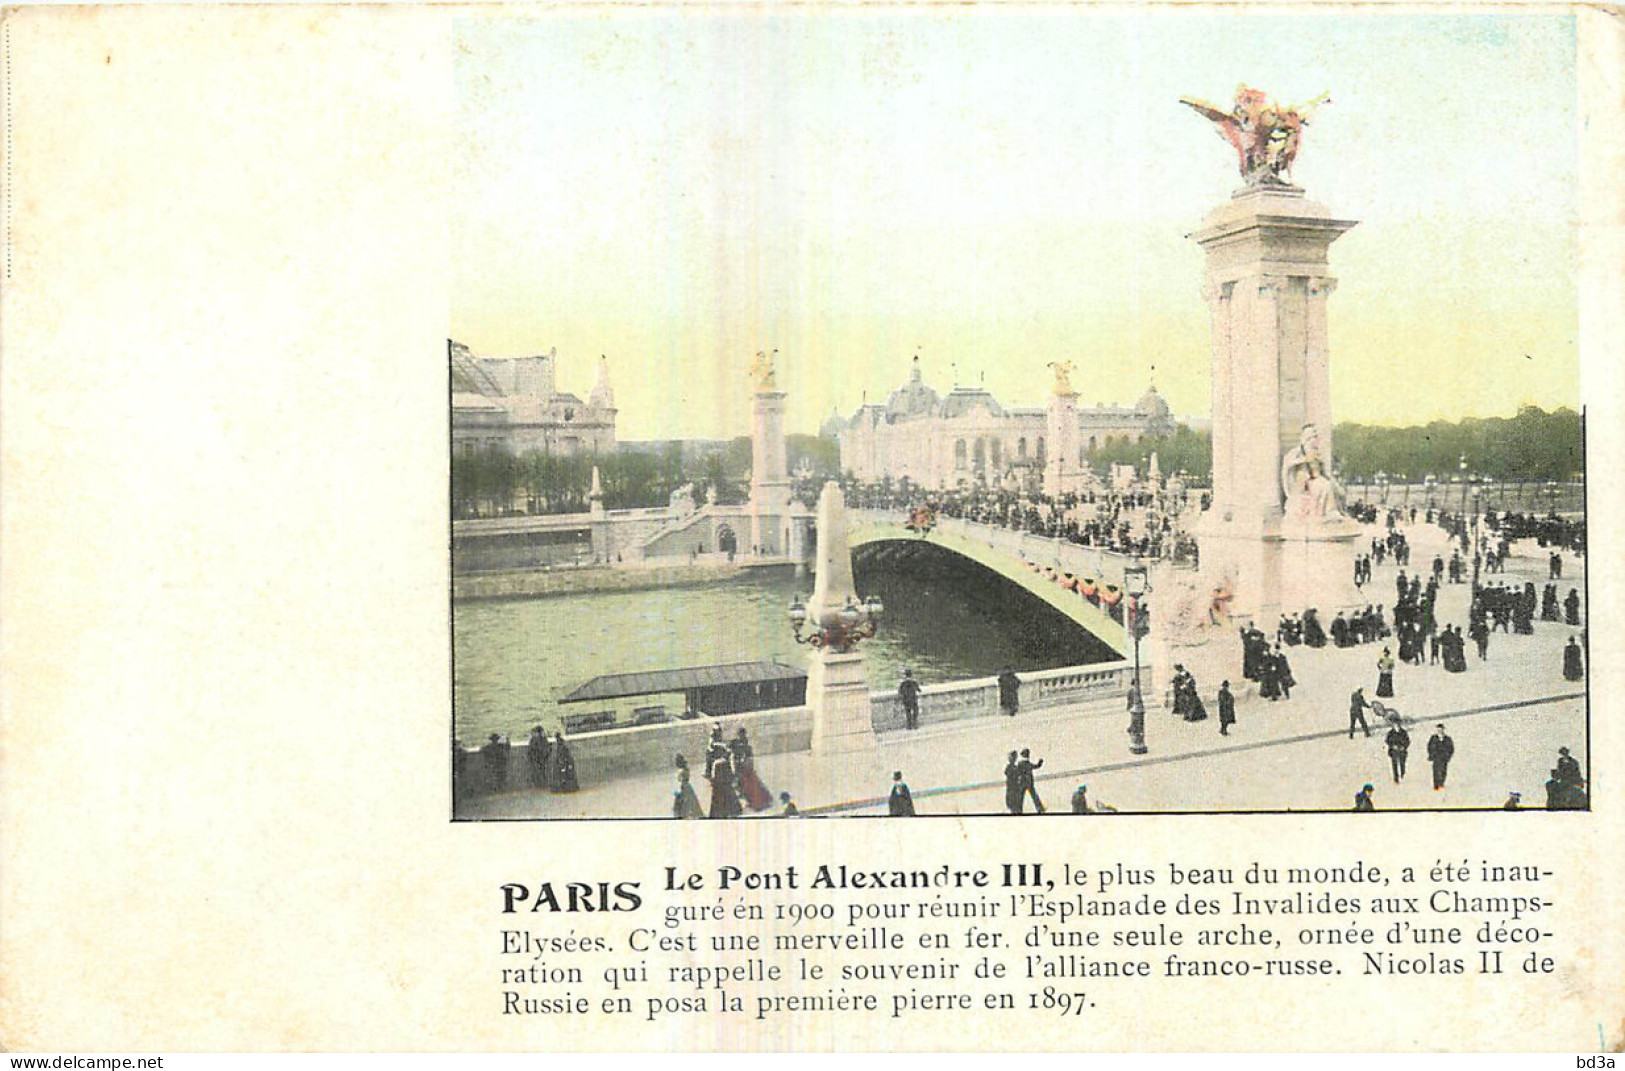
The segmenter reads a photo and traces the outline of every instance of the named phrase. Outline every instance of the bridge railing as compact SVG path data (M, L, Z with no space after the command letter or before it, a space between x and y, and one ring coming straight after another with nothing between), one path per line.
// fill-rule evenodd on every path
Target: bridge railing
M955 518L942 517L937 520L937 529L964 539L973 540L1017 558L1049 566L1080 576L1089 576L1121 585L1125 568L1136 560L1134 556L1100 547L1087 546L1051 537ZM908 519L904 510L865 510L851 510L854 524L903 524Z
M1018 697L1020 711L1043 710L1126 695L1134 671L1131 662L1109 662L1017 674L1020 681ZM923 726L1001 715L997 678L976 678L935 685L925 685L921 691L919 724ZM871 692L871 719L875 732L892 732L907 728L901 698L893 691Z

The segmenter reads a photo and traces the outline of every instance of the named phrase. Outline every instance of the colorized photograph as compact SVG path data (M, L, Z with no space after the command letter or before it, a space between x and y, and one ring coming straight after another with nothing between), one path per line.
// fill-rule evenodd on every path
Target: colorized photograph
M760 11L656 9L462 17L454 21L458 151L449 163L453 304L446 370L452 668L448 749L454 820L714 819L1442 811L1590 809L1585 429L1579 370L1576 29L1569 15L1131 15L1081 9Z

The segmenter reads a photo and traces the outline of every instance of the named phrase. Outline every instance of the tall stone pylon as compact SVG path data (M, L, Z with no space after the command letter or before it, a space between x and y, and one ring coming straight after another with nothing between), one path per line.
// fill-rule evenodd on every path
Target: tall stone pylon
M1069 362L1052 362L1049 366L1056 377L1047 409L1047 426L1048 452L1043 471L1043 492L1053 498L1073 490L1081 475L1079 463L1079 428L1077 410L1078 393L1072 387L1069 376L1075 367Z
M787 513L792 487L787 464L787 449L784 426L786 392L777 389L773 355L758 353L751 369L754 382L752 417L752 466L750 495L751 543L764 555L781 555L791 553L781 529Z
M1231 614L1256 619L1270 632L1275 614L1317 606L1325 615L1358 601L1352 582L1353 545L1358 527L1335 511L1309 519L1288 508L1286 465L1299 444L1318 434L1320 459L1329 478L1332 454L1327 301L1337 285L1329 273L1328 246L1357 223L1332 217L1326 207L1305 199L1303 189L1286 185L1250 185L1214 211L1191 236L1206 254L1205 296L1211 318L1213 502L1197 525L1203 575L1229 587Z

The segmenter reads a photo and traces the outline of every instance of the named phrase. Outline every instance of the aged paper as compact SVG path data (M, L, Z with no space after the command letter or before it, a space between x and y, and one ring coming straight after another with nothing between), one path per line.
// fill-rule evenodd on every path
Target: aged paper
M1611 8L1559 5L1470 10L1061 5L9 9L4 16L4 274L0 318L0 853L0 1045L19 1051L756 1049L1617 1051L1625 1041L1618 718L1620 378L1624 35ZM1398 511L1422 575L1441 557L1440 622L1469 627L1470 587L1508 588L1506 628L1487 620L1488 657L1380 668L1398 638L1392 560L1353 595L1330 555L1362 551ZM1392 428L1515 416L1523 406L1585 413L1583 465L1526 479L1547 436L1462 449L1459 464L1355 466L1358 425ZM1299 693L1283 704L1240 674L1243 625L1288 638L1310 604L1358 617L1358 601L1382 605L1395 632L1290 653ZM1552 547L1520 530L1511 555L1469 522L1451 564L1450 524L1487 511L1558 517ZM1212 476L1183 461L1111 469L1109 451L1185 434L1212 442ZM1025 510L1134 500L1127 532ZM1413 741L1405 780L1379 743L1390 710ZM531 764L531 728L563 733L571 760ZM753 731L754 755L708 747L712 723ZM1235 743L1220 736L1219 675L1236 678ZM1374 702L1356 739L1344 662ZM1559 601L1524 620L1515 606L1526 581ZM700 809L742 815L674 822L685 778ZM1152 622L1140 652L1129 634L1142 596ZM1447 772L1433 773L1436 734L1455 741ZM1067 822L1080 785L1098 822ZM1143 655L1140 720L1125 700ZM820 457L853 476L834 496ZM1048 823L1016 820L1042 795Z

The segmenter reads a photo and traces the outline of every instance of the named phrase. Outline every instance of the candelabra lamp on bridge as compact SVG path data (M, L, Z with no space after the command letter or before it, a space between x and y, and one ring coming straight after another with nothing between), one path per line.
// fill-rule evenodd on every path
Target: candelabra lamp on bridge
M1482 552L1481 524L1483 515L1482 499L1483 487L1475 482L1471 490L1473 513L1471 521L1471 530L1472 592L1476 593L1479 587Z
M813 631L803 636L803 630L807 627L809 614L805 601L798 595L793 598L788 613L796 642L837 653L848 653L861 641L874 637L884 608L878 595L864 599L848 598L843 607L824 610L813 623Z
M815 758L843 755L841 765L813 764L820 776L857 775L851 757L855 752L873 753L877 744L862 653L853 648L876 634L883 608L878 598L859 599L854 582L844 497L837 483L827 483L820 497L817 515L818 561L813 597L805 603L796 598L788 613L797 642L815 648L808 665L807 701L812 713L811 749ZM816 802L820 793L829 799L846 798L853 785L832 781L817 788L809 798Z
M1130 722L1128 730L1131 754L1145 755L1149 751L1145 741L1145 710L1141 680L1140 642L1147 630L1148 621L1145 612L1144 598L1149 590L1149 576L1147 567L1138 563L1124 568L1124 588L1130 599L1127 621L1128 630L1133 642L1134 664L1133 678L1128 700Z

